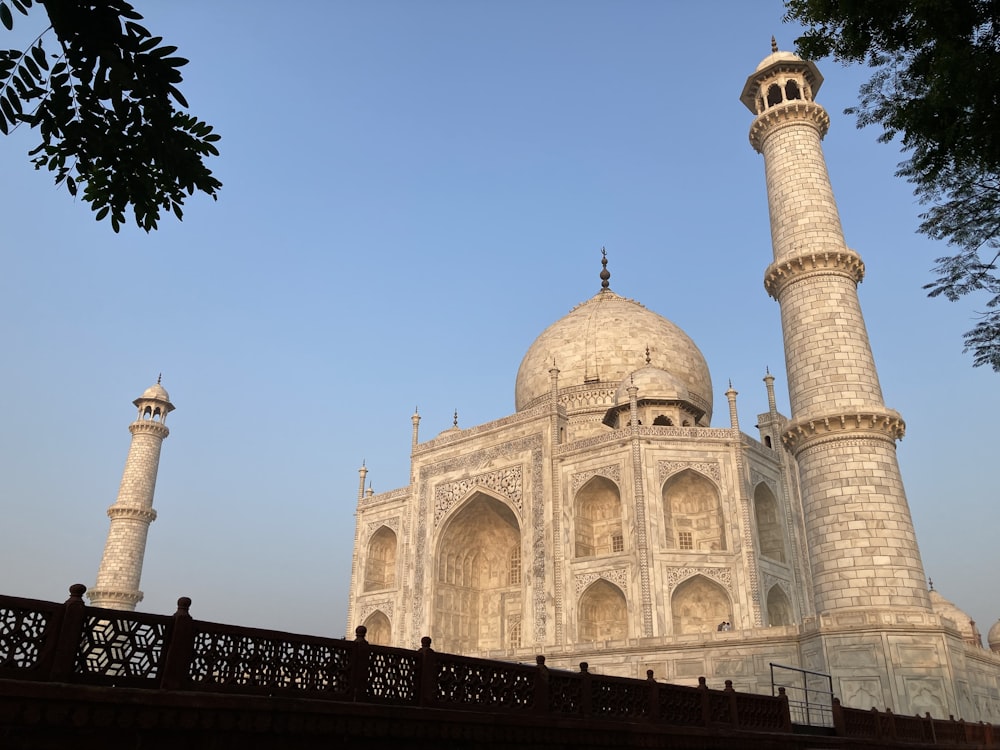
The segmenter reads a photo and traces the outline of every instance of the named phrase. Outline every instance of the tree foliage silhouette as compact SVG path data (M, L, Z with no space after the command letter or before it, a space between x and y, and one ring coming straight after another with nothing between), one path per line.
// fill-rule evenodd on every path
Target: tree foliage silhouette
M147 232L156 228L163 210L182 218L183 200L197 190L216 198L221 185L204 162L207 157L219 155L215 143L220 139L211 126L182 111L188 104L177 87L183 79L180 70L188 61L141 25L142 16L123 0L1 0L0 21L10 31L14 26L12 8L26 17L39 5L48 16L49 25L24 49L0 49L0 129L5 135L24 125L38 131L41 141L28 153L35 168L53 171L55 182L90 204L97 220L108 219L117 233L131 208L136 224Z

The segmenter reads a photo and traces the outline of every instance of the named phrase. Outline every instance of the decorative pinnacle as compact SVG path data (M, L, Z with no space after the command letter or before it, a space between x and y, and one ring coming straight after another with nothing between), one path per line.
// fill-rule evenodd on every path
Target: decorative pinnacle
M602 270L600 274L602 289L608 289L609 285L610 273L607 269L607 257L606 250L603 246L601 250L602 256Z
M457 408L454 412L453 419L453 427L457 428L458 426L458 415Z
M158 385L161 384L162 376L162 371L158 376L157 383Z
M651 362L650 349L648 345L647 345L645 349L645 363L650 366Z
M778 48L775 37L772 34L771 41L771 49L772 53L774 53L778 52Z
M931 578L928 578L928 583L929 589L930 591L934 591L934 587L933 582Z

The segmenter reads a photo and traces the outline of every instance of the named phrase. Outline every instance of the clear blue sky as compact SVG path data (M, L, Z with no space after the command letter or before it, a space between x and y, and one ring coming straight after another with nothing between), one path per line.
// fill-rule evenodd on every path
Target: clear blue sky
M319 634L344 635L359 465L366 459L376 492L407 484L411 412L419 404L424 440L450 426L454 408L465 427L512 413L514 380L521 357L540 331L598 290L599 248L608 247L612 288L675 321L701 346L712 372L717 406L731 377L746 432L767 405L762 379L766 365L778 376L779 409L788 413L778 307L763 291L762 276L771 254L762 160L746 142L751 116L737 100L746 77L769 51L771 34L789 50L797 31L782 23L782 2L410 2L138 2L149 26L191 60L182 87L194 111L224 135L213 167L225 186L217 203L195 196L181 224L169 218L150 236L130 228L117 235L28 164L31 132L0 140L2 256L0 279L0 394L0 591L62 601L70 583L94 583L130 438L131 402L160 374L177 408L168 423L142 585L145 611L172 613L178 596L191 596L197 618ZM860 291L887 402L909 422L899 455L926 568L940 592L973 615L984 633L999 615L995 426L1000 412L996 374L973 369L960 344L976 305L925 299L921 286L943 248L913 234L918 210L908 185L892 176L899 154L841 112L853 102L864 73L821 60L826 81L818 97L834 121L824 146L848 241L866 260L868 275Z

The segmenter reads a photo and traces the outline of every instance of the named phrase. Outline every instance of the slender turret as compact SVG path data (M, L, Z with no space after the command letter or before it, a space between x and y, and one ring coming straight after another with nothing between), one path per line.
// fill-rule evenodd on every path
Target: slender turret
M149 526L156 518L156 513L152 506L162 441L170 433L164 423L167 414L175 408L159 380L132 403L139 409L137 419L129 427L132 439L117 499L107 512L111 520L109 532L95 586L87 593L93 606L132 611L144 596L139 587Z
M750 130L750 144L764 156L774 258L765 275L765 288L780 304L792 418L781 438L798 463L817 612L857 608L929 608L924 573L897 462L895 441L903 436L905 425L899 414L885 407L856 289L865 272L860 256L846 246L821 146L830 123L826 111L812 100L823 80L815 65L788 52L778 51L772 40L772 52L748 79L740 99L756 116Z

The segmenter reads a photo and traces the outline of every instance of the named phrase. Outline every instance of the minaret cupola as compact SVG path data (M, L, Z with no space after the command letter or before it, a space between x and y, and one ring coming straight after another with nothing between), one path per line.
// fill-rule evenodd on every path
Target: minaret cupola
M746 107L755 115L760 115L770 109L791 103L812 102L824 79L815 64L810 61L804 61L792 52L778 50L775 39L771 37L772 53L762 60L755 71L747 80L740 98Z

